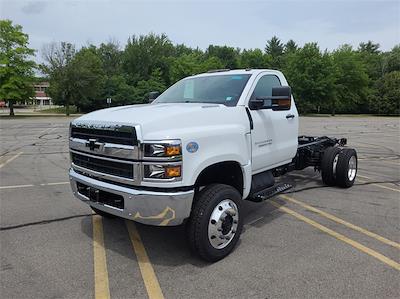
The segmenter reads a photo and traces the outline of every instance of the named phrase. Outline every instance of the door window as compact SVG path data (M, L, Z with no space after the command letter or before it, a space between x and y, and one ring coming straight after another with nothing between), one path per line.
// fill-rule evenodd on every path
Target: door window
M272 96L272 88L281 86L281 83L278 77L274 75L264 75L266 76L261 77L257 83L257 84L254 90L251 98L254 99L260 97L267 97Z

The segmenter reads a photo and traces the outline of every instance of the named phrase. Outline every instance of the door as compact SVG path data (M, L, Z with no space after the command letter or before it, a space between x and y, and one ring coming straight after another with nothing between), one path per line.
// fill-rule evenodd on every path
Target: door
M277 111L270 109L250 110L253 121L253 130L251 131L252 141L252 164L253 172L258 173L290 162L295 155L297 150L298 138L298 114L292 97L291 106L289 110ZM277 87L282 85L279 76L272 74L264 74L259 77L250 98L265 97L272 96L272 87Z

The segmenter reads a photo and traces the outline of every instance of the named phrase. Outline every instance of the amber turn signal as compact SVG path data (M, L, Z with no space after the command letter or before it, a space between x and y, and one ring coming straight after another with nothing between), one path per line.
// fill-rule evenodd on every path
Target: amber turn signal
M165 155L168 156L176 156L181 155L181 146L179 145L167 145L169 146L165 146Z
M169 166L165 167L165 176L171 178L176 177L180 177L181 175L181 166Z

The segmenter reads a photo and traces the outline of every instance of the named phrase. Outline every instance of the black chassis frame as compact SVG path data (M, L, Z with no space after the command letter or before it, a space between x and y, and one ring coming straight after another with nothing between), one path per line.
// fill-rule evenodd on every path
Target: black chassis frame
M324 150L329 147L336 146L345 146L347 143L347 139L345 138L338 139L325 136L320 137L306 136L303 135L298 137L298 147L296 155L293 159L292 162L286 165L275 168L272 172L275 177L280 176L288 172L295 170L301 170L311 166L313 166L315 170L320 171L320 167L323 154Z

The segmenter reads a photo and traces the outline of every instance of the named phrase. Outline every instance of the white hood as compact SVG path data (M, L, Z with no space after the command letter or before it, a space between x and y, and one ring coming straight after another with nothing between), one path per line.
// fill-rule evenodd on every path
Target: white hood
M111 108L99 110L82 116L73 122L92 122L119 123L136 125L140 125L144 140L145 139L174 138L181 138L175 135L180 131L196 130L202 127L218 126L222 125L237 124L237 119L233 118L234 111L243 110L241 114L245 115L244 107L229 107L219 104L193 103L170 103L166 104L149 104L125 106Z

